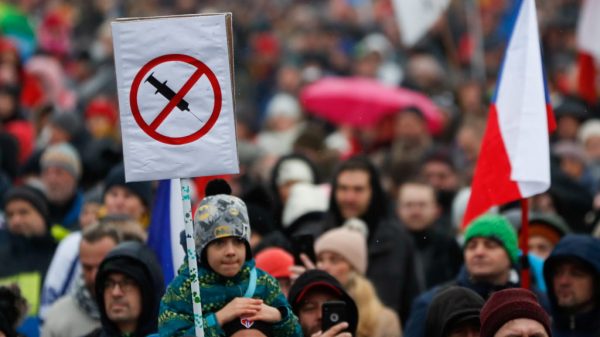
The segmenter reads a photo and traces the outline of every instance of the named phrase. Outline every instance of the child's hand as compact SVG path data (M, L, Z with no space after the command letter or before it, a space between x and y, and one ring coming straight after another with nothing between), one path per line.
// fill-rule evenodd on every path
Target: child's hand
M263 301L259 299L236 297L215 314L218 322L222 326L227 323L237 318L242 317L246 317L254 315L262 309Z
M248 319L254 321L261 321L269 323L276 323L282 320L281 313L278 309L270 306L263 303L261 304L261 308L258 312L251 316L244 316Z

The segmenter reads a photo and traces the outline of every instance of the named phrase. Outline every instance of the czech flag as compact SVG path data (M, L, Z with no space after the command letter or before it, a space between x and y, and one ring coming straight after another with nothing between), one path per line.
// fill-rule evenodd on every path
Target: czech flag
M600 1L596 0L584 0L581 7L576 36L579 53L578 58L578 90L581 97L589 104L595 104L597 99L597 94L596 81L597 73L596 65L600 63L600 21L597 16L600 15Z
M183 204L181 194L181 186L179 178L170 180L160 180L154 202L150 225L148 230L149 234L147 244L155 253L162 267L165 283L169 283L173 279L184 260L184 252L183 248L180 244L180 232L184 231Z
M495 96L489 110L487 126L475 170L472 185L472 191L463 221L463 227L493 206L527 198L546 191L550 186L549 132L556 127L546 88L541 57L540 42L534 0L522 0L506 52L501 72L497 84Z

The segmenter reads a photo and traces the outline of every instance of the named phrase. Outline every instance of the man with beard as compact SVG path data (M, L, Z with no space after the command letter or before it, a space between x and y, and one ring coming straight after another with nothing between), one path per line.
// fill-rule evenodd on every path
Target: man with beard
M600 240L586 235L567 235L560 240L545 263L544 268L544 276L548 289L548 294L552 311L552 332L554 336L600 336L600 276Z
M128 241L120 244L110 251L99 267L95 281L95 295L100 313L101 327L91 332L85 337L118 337L122 336L143 337L156 332L158 327L158 314L160 301L165 289L164 281L159 263L151 250L140 242Z
M121 240L121 235L114 226L107 224L96 224L85 229L82 234L82 239L79 246L79 259L82 269L82 277L77 281L74 292L63 297L54 303L48 310L45 323L42 329L42 337L79 337L88 333L100 326L100 315L95 299L95 279L100 264L110 250L114 248Z
M402 322L407 319L413 298L423 289L419 289L415 276L414 263L414 244L393 213L389 198L385 194L381 184L379 174L374 165L365 157L353 157L342 163L334 176L328 216L326 222L325 229L340 227L346 220L353 218L359 218L367 224L369 234L367 239L368 257L368 268L366 274L367 278L371 280L384 304L397 312Z
M495 292L503 289L519 287L518 276L513 272L518 266L518 259L519 255L516 231L505 217L496 215L484 215L471 222L465 231L465 243L463 249L464 265L455 280L441 286L435 287L416 298L411 309L411 314L404 331L404 335L414 337L425 337L425 320L429 306L433 298L444 286L455 285L471 289L485 299ZM541 294L537 294L541 302L546 299Z

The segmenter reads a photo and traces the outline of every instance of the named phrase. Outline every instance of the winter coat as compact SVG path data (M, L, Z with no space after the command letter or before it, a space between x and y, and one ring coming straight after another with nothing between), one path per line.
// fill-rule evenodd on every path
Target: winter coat
M217 322L215 314L234 298L244 296L249 284L251 270L255 267L254 260L246 261L239 273L231 278L224 277L209 269L199 266L198 271L202 306L204 333L206 337L226 336L224 331ZM160 305L159 324L159 336L194 336L194 327L192 300L190 286L191 280L187 264L184 264L179 270L178 274L169 285ZM252 297L262 299L268 305L286 312L281 321L272 325L273 335L283 337L288 336L301 337L302 333L299 323L284 295L282 294L276 279L260 269L255 269L257 274L255 291Z
M415 277L414 254L414 245L407 233L403 230L395 219L390 217L381 220L375 232L371 233L367 243L368 253L368 267L366 275L376 288L378 294L384 305L396 311L403 324L408 317L411 303L420 291Z
M142 301L142 311L138 319L136 329L129 337L144 337L157 331L159 306L165 287L161 268L153 252L143 244L131 241L120 244L109 252L99 267L96 277L95 287L96 299L100 313L101 327L85 337L120 337L121 333L118 328L107 316L104 300L104 285L109 274L117 272L126 275L134 280L140 289Z
M78 221L79 219L79 215L82 209L84 201L82 191L77 190L71 200L70 200L64 205L56 205L49 201L50 221L52 228L52 236L58 241L64 239L70 232L78 229L79 225Z
M55 250L56 244L54 240L48 233L41 237L27 237L20 235L13 234L7 230L0 230L0 284L6 284L17 283L21 289L21 293L29 300L29 315L35 315L38 313L41 297L42 283Z
M384 305L396 311L403 325L408 317L413 299L424 289L420 289L415 276L414 255L414 243L408 234L401 226L391 210L390 200L385 193L381 184L379 174L373 164L364 157L356 157L349 160L361 162L368 172L370 178L369 182L371 189L371 198L368 210L359 217L368 225L369 233L367 242L368 254L368 269L366 275L373 284ZM324 230L341 226L345 220L342 216L336 200L337 177L343 170L343 164L341 170L337 172L333 180L330 199L330 206Z
M68 295L61 298L50 307L47 313L47 319L42 328L41 337L78 337L87 334L101 326L99 320L91 318L78 304L75 296Z
M461 287L448 287L440 290L432 300L430 308L428 309L425 324L426 337L446 337L455 323L466 320L474 319L479 320L479 313L484 304L483 298L469 289Z
M577 235L571 234L564 237L556 246L544 264L544 276L548 289L548 293L552 314L552 331L554 337L593 337L600 336L600 290L600 253L600 240L587 235ZM594 271L595 277L595 292L596 296L594 309L590 312L577 314L570 314L563 311L558 307L557 300L552 285L555 267L563 258L575 258L585 263Z
M404 336L409 337L425 337L425 323L429 307L436 294L443 289L450 286L459 286L468 288L479 294L483 299L487 299L493 292L508 288L519 287L518 283L509 282L505 285L497 286L485 283L474 283L469 277L468 273L465 268L463 268L456 279L444 285L437 286L422 294L416 298L412 305L411 314L405 327Z
M47 311L53 303L70 292L74 287L77 279L81 274L81 265L79 261L79 246L82 238L81 231L77 231L70 234L59 243L53 256L43 283L42 296L42 301L40 309L40 318L45 321Z
M455 239L437 229L431 228L423 231L415 232L409 231L415 244L415 266L420 289L429 289L436 285L440 285L455 278L461 268L463 260L463 256L462 251Z

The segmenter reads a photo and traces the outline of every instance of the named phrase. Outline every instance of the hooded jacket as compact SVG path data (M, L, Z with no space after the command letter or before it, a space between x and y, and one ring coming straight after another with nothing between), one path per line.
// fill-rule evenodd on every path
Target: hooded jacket
M245 262L241 270L234 277L228 278L220 275L209 268L203 267L201 263L198 268L203 319L204 333L206 337L225 336L225 332L219 325L216 320L215 314L234 298L244 296L249 286L250 274L255 265L254 259ZM160 305L159 324L159 330L160 336L195 336L194 328L192 299L190 287L191 278L187 264L185 262L179 270L178 274L170 284ZM264 303L286 313L279 322L272 325L273 335L284 337L298 337L302 335L301 328L288 303L280 289L277 280L262 270L256 268L256 286L252 297L262 299Z
M552 316L553 320L552 324L553 336L558 337L566 336L573 337L583 336L596 337L600 335L600 240L587 235L579 235L571 234L566 236L557 244L549 257L546 261L544 267L544 277L548 288L548 295L552 312ZM594 274L595 296L595 306L593 310L587 313L571 314L564 311L558 306L556 296L552 287L552 281L557 265L565 259L576 259L582 262L592 270Z
M123 335L118 328L107 316L104 299L104 284L109 275L116 272L121 273L135 280L141 292L142 306L142 311L138 319L136 330L130 337L144 337L157 331L159 303L165 289L162 271L154 253L145 245L138 242L125 242L112 249L102 262L97 272L95 285L96 299L100 312L102 327L88 335L90 337L94 336L105 337L118 337Z
M372 195L368 209L360 218L368 224L369 236L367 241L368 251L368 269L366 275L375 287L380 298L384 304L397 312L403 324L408 317L413 299L424 289L420 289L416 277L414 262L414 243L408 234L402 227L391 211L389 206L390 200L386 195L381 184L379 175L374 165L366 157L356 157L350 159L339 168L333 180L329 211L325 230L341 226L344 221L336 201L334 192L337 188L337 177L344 171L358 170L367 171L370 177L370 183Z
M445 289L441 289L435 296L427 313L425 335L429 337L444 337L449 335L451 328L462 322L473 320L479 321L479 313L484 304L483 298L473 291L467 288L453 286Z
M498 286L480 282L475 283L471 280L465 267L463 267L459 273L456 279L444 285L435 287L417 297L412 305L410 318L405 326L404 335L410 337L425 337L425 318L426 320L428 310L434 297L443 287L454 285L470 289L486 300L493 292L508 288L520 287L518 283L509 282L506 284Z
M300 275L289 290L288 298L295 314L299 315L301 305L299 303L310 289L319 287L320 288L328 288L333 292L338 293L340 300L346 303L347 322L349 326L348 330L354 335L358 325L358 309L354 301L338 281L332 276L326 272L318 269L311 270L308 270Z

